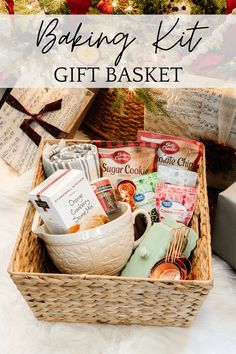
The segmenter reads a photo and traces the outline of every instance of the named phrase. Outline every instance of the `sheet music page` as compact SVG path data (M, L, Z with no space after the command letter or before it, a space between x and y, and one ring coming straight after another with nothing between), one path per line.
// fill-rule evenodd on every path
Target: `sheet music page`
M146 110L145 111L145 118L144 123L146 131L147 130L159 131L164 133L198 139L200 138L212 140L218 142L219 135L218 118L220 108L223 109L221 99L224 93L224 89L168 89L164 90L153 90L154 100L162 99L167 101L165 107L170 116L161 115L155 116ZM236 119L234 119L226 144L236 149Z
M20 128L20 126L24 119L29 117L23 113L13 108L5 102L0 111L0 156L19 173L21 174L33 167L35 162L38 148L35 144ZM62 109L42 115L42 118L46 121L65 131L69 123L73 120L80 110L82 103L85 98L88 91L87 89L76 89L72 90L64 89L13 89L11 93L24 107L32 113L38 113L46 104L62 98ZM52 136L40 126L37 122L33 122L31 125L35 131L37 131L43 138L49 138Z

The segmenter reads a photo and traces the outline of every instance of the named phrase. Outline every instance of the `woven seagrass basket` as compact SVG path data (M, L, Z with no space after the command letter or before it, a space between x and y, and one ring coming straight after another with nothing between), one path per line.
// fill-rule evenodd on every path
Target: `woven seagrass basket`
M127 89L128 93L125 97L123 112L114 112L112 107L115 97L115 93L107 89L100 89L83 123L83 127L88 128L91 137L91 131L94 135L94 138L101 138L107 140L121 140L125 141L136 140L137 135L137 131L143 129L144 125L144 106L142 102L137 101L134 94Z
M199 167L199 178L197 203L191 225L200 236L192 258L193 271L195 276L195 280L166 281L148 278L128 278L116 276L80 275L75 274L71 275L58 273L53 267L47 254L43 242L37 239L31 231L35 210L32 204L28 204L8 270L13 281L23 296L38 320L77 322L121 324L134 324L164 326L189 326L197 313L203 301L212 287L212 276L209 215L206 181L205 156L202 157ZM41 142L35 178L33 183L33 187L39 184L44 178L41 159L41 154L45 142ZM55 143L54 139L51 143Z

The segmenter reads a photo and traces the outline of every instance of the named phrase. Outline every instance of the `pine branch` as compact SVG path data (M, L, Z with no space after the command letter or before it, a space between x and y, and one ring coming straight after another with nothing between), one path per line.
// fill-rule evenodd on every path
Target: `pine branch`
M125 91L124 89L120 89L110 88L109 91L114 93L115 94L115 98L111 106L111 111L114 112L119 113L117 114L123 115L124 113L124 107L125 95Z
M165 109L166 101L161 99L157 99L159 100L155 101L152 95L151 94L151 90L149 89L136 89L135 91L137 100L142 101L145 105L148 111L153 114L156 115L162 114L163 115L168 116L169 114L167 110ZM161 93L158 92L159 96Z
M69 14L69 8L65 0L39 0L40 6L43 10L46 10L48 14Z
M143 103L149 112L155 115L162 115L169 116L169 114L165 107L165 106L167 102L166 101L161 99L155 100L154 99L151 93L151 89L135 89L134 95L136 100ZM110 88L109 90L115 94L114 100L111 106L111 111L121 115L125 114L124 113L124 107L126 98L129 93L126 89L122 89ZM161 92L157 94L161 95Z

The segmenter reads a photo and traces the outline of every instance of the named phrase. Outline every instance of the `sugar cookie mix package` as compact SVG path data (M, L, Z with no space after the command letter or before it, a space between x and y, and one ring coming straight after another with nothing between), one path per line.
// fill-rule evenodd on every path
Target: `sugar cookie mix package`
M164 219L165 217L169 217L175 221L185 223L183 224L188 225L192 217L194 211L196 200L197 195L195 187L189 187L179 186L161 183L158 183L156 187L156 208L159 215L160 220Z
M78 170L67 170L59 170L55 172L29 193L29 200L34 204L50 233L61 234L70 233L95 227L106 223L108 219L106 214L98 200L90 184L85 177L83 172Z
M153 172L153 173L135 178L133 181L136 187L136 192L133 197L136 209L137 208L139 208L146 209L149 213L153 222L157 222L158 218L156 210L156 186L159 181L159 177L157 172Z
M203 153L203 144L197 141L185 138L167 135L145 131L138 131L137 141L155 143L158 145L158 165L164 165L181 169L196 171L198 166L199 161Z
M159 165L158 167L158 171L159 177L161 183L166 183L170 184L183 186L194 187L196 186L198 174L197 173L192 171L184 170L179 169L163 165Z
M147 142L127 142L119 141L115 142L107 141L96 141L92 142L98 147L99 156L101 173L103 177L109 177L115 187L121 180L131 180L138 176L148 174L157 171L157 153L158 149L157 145Z

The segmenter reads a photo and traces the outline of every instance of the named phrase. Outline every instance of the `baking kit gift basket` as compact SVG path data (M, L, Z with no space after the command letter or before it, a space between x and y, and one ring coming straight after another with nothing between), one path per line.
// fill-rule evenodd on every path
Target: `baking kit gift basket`
M133 324L163 326L189 326L198 312L212 285L212 277L209 212L206 179L205 147L200 143L186 139L139 131L137 141L98 141L54 140L42 141L39 150L36 171L29 200L9 266L10 276L38 320L53 321L120 324ZM40 217L36 224L36 212Z

